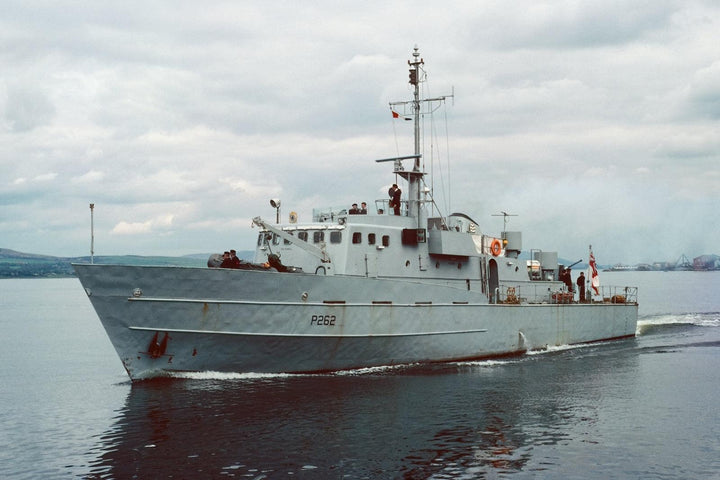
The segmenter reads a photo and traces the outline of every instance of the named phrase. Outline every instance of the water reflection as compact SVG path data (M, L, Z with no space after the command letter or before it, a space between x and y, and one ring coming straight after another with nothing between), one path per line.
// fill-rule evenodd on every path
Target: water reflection
M534 459L539 448L576 442L599 442L597 400L624 375L603 351L603 346L578 352L563 352L540 359L529 357L509 362L420 367L358 375L318 375L253 378L230 378L160 379L133 384L112 428L99 438L89 478L272 478L292 476L296 478L495 478L545 468L553 458ZM632 370L632 363L625 360L623 368Z
M468 478L468 474L475 478L494 478L496 474L507 474L519 471L525 466L530 455L529 451L522 446L524 438L523 434L504 422L500 417L492 416L488 419L488 423L483 429L476 426L459 426L438 431L428 443L433 446L433 449L425 449L407 456L404 461L410 465L403 466L402 478L408 479L441 478Z

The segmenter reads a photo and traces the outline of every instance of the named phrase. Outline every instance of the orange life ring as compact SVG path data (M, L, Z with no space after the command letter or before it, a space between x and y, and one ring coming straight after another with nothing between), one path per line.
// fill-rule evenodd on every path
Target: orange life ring
M502 248L500 241L498 239L494 239L492 243L491 242L490 250L493 256L497 256L501 254Z

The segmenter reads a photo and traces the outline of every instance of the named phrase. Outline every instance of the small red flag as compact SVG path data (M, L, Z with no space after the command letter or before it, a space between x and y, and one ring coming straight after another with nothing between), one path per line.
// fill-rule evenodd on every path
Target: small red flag
M393 118L399 118L399 114L393 110L391 110Z

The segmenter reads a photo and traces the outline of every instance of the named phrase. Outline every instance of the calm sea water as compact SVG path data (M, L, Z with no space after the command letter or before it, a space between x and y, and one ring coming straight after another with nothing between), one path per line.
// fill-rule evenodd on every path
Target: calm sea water
M128 478L149 479L181 478L414 479L478 478L687 479L720 478L720 272L602 272L601 281L607 285L639 285L641 322L635 339L554 350L508 360L369 370L343 374L288 376L198 374L179 379L162 379L130 384L77 279L0 280L0 479Z

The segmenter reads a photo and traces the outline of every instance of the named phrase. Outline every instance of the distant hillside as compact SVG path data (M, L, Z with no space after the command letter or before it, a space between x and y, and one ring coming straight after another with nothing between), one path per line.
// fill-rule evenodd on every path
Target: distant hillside
M69 277L76 276L70 263L90 263L90 256L76 257L58 257L20 252L0 247L0 278ZM170 266L205 267L210 254L194 254L181 257L151 256L135 256L131 255L113 256L95 256L93 260L97 264L159 265ZM251 256L253 252L238 252L238 256L245 258Z

